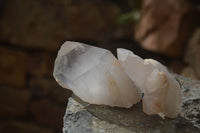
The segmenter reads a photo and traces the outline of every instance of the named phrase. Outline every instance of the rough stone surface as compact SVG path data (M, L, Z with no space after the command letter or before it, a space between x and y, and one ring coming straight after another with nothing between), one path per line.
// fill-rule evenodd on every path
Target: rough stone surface
M114 133L112 132L119 133L143 133L141 132L149 133L153 132L158 133L167 133L171 132L182 133L200 133L200 110L199 106L200 100L200 81L193 80L179 76L176 76L178 81L181 85L183 93L183 103L181 115L175 119L169 119L167 118L163 119L157 115L149 116L142 112L141 103L137 104L129 109L119 108L115 108L104 106L91 105L82 101L75 96L69 98L69 101L64 118L64 122L63 133Z

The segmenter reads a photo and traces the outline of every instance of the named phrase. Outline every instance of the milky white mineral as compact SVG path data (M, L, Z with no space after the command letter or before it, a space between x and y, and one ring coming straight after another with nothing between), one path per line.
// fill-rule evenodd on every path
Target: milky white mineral
M128 50L119 48L118 50L117 48L117 53L119 61L125 70L127 74L134 81L136 85L140 90L140 91L144 93L143 102L143 111L148 114L150 115L155 114L161 114L170 118L174 118L177 117L181 110L181 92L180 87L178 83L173 76L173 75L168 72L165 66L164 66L160 63L152 59L146 59L144 60L132 52Z
M118 61L113 55L110 51L81 43L66 41L61 47L58 53L57 57L55 61L54 70L53 74L57 82L63 87L71 90L78 96L83 100L89 103L96 104L102 104L111 106L115 106L128 108L135 104L141 100L141 96L137 91L136 87L133 81L127 75Z

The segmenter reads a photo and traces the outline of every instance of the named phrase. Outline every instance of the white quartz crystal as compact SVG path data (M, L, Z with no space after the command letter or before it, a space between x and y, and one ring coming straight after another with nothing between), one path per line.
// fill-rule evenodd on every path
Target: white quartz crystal
M134 54L131 51L119 48L117 51L119 62L121 63L127 74L135 83L136 85L140 90L140 91L144 93L143 102L143 111L148 114L150 115L155 114L162 114L170 118L174 118L177 117L181 110L181 92L180 87L178 83L173 76L173 75L168 72L165 66L164 66L160 63L152 59L146 59L144 60L138 56Z
M141 98L138 92L134 83L128 76L124 71L122 67L118 61L113 55L110 51L81 43L66 41L62 46L58 53L55 63L54 70L53 74L57 82L63 87L71 90L78 96L83 100L89 103L96 104L102 104L112 106L116 106L128 108L141 100Z

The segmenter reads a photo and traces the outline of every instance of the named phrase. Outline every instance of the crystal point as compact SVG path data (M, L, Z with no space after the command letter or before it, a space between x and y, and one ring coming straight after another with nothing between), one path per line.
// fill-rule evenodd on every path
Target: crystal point
M57 82L63 87L71 90L84 101L94 104L102 104L112 106L124 107L128 108L141 100L140 96L133 81L127 76L119 62L113 55L110 51L85 44L76 42L66 41L61 47L58 53L57 57L55 61L54 70L53 74Z

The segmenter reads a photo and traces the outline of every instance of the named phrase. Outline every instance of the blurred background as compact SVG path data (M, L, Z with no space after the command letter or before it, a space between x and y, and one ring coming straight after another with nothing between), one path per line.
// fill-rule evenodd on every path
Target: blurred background
M57 84L52 76L54 62L58 50L64 41L69 40L82 42L111 50L116 56L116 48L120 47L130 49L143 58L152 58L159 61L168 67L170 71L181 75L195 79L200 79L200 0L106 0L14 0L0 0L0 109L0 133L62 133L62 119L64 115L67 104L67 100L71 92L62 88Z

